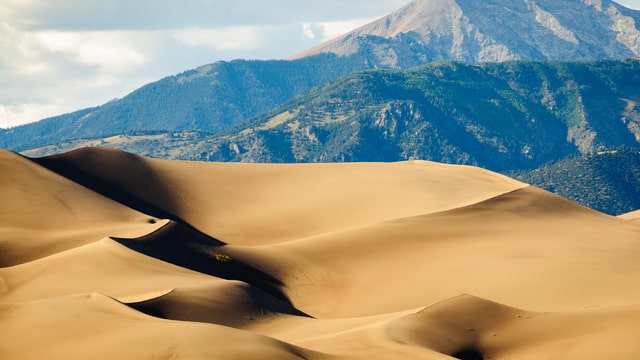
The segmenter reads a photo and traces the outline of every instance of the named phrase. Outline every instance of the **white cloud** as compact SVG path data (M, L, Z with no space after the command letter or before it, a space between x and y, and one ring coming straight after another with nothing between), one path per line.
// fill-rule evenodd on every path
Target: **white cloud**
M319 32L322 32L322 28L320 28L317 24L309 23L302 23L302 27L303 33L305 37L312 40L317 38Z
M75 32L46 31L33 33L33 36L40 46L52 53L61 53L70 60L81 65L96 65L110 71L123 72L128 72L141 65L146 61L145 56L131 44L127 43L137 34L130 32L107 31L93 32Z
M258 47L260 42L260 27L238 26L234 27L214 28L191 28L175 31L173 37L183 44L191 46L206 46L216 50L226 50L249 49Z
M322 22L305 22L301 24L302 28L302 32L305 37L312 40L326 41L349 32L376 19L374 18L364 18L362 19L356 19Z
M640 0L615 0L615 2L616 2L627 7L634 9L640 9Z
M138 30L160 30L190 28L275 25L300 21L324 21L343 20L353 18L381 16L410 2L410 0L334 0L312 1L286 0L236 0L232 1L218 0L185 0L181 1L169 0L120 0L98 1L76 0L3 0L4 6L10 14L13 21L23 27L32 29L99 30L121 29Z
M40 31L31 32L19 31L6 23L0 26L0 81L3 85L0 89L0 127L9 127L86 107L98 105L114 97L120 96L154 79L143 71L147 58L143 51L147 34L140 34L129 32L86 32Z
M374 18L368 18L364 19L354 19L335 21L323 22L317 23L322 27L323 31L323 40L328 40L349 32L374 20Z
M74 108L68 105L49 103L44 104L40 103L20 103L22 104L10 105L0 105L0 127L6 127L4 128L15 126L21 123L20 120L24 118L29 119L41 119L48 116L51 114L62 114L74 110Z
M54 68L49 63L45 62L34 62L30 63L27 63L16 67L16 74L23 76L40 76L53 73Z

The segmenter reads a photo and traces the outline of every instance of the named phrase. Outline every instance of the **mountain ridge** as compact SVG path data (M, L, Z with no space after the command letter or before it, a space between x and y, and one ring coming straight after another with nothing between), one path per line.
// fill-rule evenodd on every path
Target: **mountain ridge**
M178 131L193 130L213 133L225 129L278 105L297 94L314 86L331 81L343 75L362 69L362 65L340 59L334 54L323 54L293 61L283 60L244 60L220 61L176 74L145 85L124 97L99 106L80 110L20 126L0 131L0 147L20 151L30 148L78 139L111 136L141 131Z
M452 62L435 63L402 71L380 70L357 73L306 93L270 112L219 136L219 145L226 139L234 149L246 149L229 158L215 158L221 160L294 162L305 161L388 161L419 159L481 166L497 171L518 168L531 168L570 154L587 153L620 146L639 147L640 140L638 102L630 99L640 99L640 64L639 60L617 61L604 60L588 62L557 62L525 61L478 65L468 65Z
M148 146L148 151L138 147L141 155L191 160L273 162L362 161L391 161L418 159L483 166L496 171L532 168L571 154L583 154L624 146L631 148L640 148L640 60L607 60L578 62L520 61L479 65L442 61L406 70L372 70L353 74L303 93L277 108L216 134L189 132L175 133L168 138L165 132L132 132L123 137L101 139L117 147L118 142L125 144L138 140L152 141L175 141L175 146ZM360 147L375 139L379 140L368 145L373 151L368 152L362 147L358 156L346 150L351 146ZM25 151L30 156L43 156L56 149ZM369 138L357 138L367 131ZM192 147L185 146L191 139L194 143ZM469 145L481 146L472 151ZM515 157L507 162L506 154ZM58 150L65 151L70 148L62 146ZM345 137L336 137L342 130Z
M558 2L551 0L531 0L517 1L494 0L484 1L462 0L415 0L401 9L341 36L295 55L292 59L320 53L333 53L344 56L357 55L375 66L395 68L405 68L434 60L447 59L470 63L497 62L528 59L541 60L581 60L603 58L624 58L640 56L640 11L629 9L609 0L587 0ZM586 17L590 26L584 26Z

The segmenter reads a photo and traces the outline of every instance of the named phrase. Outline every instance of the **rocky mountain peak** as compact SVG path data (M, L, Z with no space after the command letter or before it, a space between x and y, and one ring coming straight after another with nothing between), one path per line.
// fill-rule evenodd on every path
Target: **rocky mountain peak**
M631 58L640 56L640 11L631 10L609 0L415 0L399 10L337 38L295 56L294 58L321 53L334 53L345 56L361 56L373 66L402 68L440 59L448 59L470 63L495 62L524 59L551 60L572 60L610 58Z

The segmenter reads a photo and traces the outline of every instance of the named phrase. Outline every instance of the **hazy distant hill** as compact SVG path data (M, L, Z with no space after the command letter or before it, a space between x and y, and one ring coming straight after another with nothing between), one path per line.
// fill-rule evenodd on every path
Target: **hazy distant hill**
M551 60L568 60L640 57L640 12L626 8L608 0L416 0L399 10L378 20L295 56L294 58L321 53L330 53L353 56L374 66L398 68L403 68L441 59L449 59L468 63L495 62L524 59Z

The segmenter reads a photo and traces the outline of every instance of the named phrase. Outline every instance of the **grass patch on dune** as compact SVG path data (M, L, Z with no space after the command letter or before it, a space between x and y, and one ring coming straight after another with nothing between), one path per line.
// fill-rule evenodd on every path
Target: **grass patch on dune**
M214 254L214 257L216 261L224 263L230 262L233 259L229 256L224 254Z

